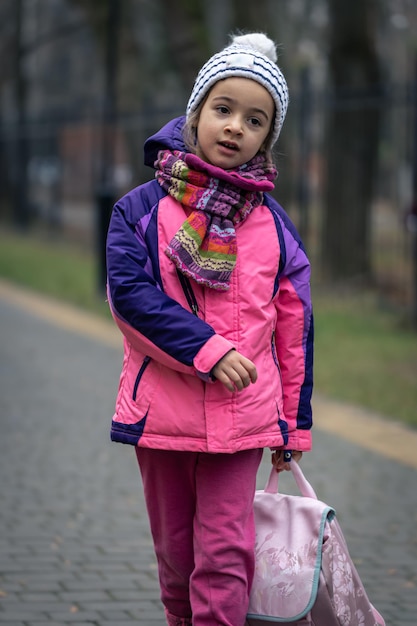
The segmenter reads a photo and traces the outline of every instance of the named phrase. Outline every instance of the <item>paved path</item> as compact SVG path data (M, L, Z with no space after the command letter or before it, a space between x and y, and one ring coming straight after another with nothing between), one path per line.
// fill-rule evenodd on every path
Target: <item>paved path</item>
M109 443L108 435L121 361L120 338L115 328L104 321L20 291L0 283L0 559L0 626L58 626L72 624L79 626L162 626L164 622L159 597L156 569L138 473L132 448ZM315 402L316 422L313 453L304 456L303 467L320 498L335 506L351 552L372 601L386 618L387 626L417 626L417 434L392 426L367 413L318 398ZM268 454L259 472L259 489L264 485L268 471ZM291 476L285 475L281 481L284 488L293 491ZM365 440L358 446L358 432L362 432Z

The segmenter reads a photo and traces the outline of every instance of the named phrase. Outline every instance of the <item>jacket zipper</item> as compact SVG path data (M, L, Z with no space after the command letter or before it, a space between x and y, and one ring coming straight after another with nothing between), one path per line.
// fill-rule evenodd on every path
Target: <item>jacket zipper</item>
M286 421L281 418L281 413L277 402L276 407L278 418L278 425L281 431L283 437L284 445L288 445L288 426ZM276 346L275 335L275 331L273 331L271 340L271 344L273 359L277 368L278 373L280 378L281 387L281 391L283 395L283 384L281 371L277 355Z
M149 356L145 356L145 357L137 375L134 386L133 391L132 397L135 402L136 400L138 387L141 379L151 359Z
M180 272L179 268L176 268L177 273L181 286L183 290L189 306L193 314L198 317L198 312L199 310L197 301L190 282L189 278Z
M280 377L281 385L281 389L283 390L282 376L278 359L277 354L276 348L275 331L273 331L272 334L271 343L272 355Z

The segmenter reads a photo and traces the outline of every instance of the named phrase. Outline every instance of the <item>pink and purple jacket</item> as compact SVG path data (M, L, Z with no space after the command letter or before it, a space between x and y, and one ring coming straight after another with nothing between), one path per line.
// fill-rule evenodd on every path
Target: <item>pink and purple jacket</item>
M112 314L124 337L124 357L111 433L112 440L150 448L215 453L232 453L246 449L268 447L308 451L311 447L311 409L313 350L313 323L310 295L310 265L296 230L284 211L273 198L265 194L263 205L256 207L246 220L236 226L237 246L237 262L232 274L229 292L220 292L189 281L192 296L198 305L198 315L193 314L173 263L165 254L166 247L186 218L183 206L163 191L155 179L128 192L114 207L109 228L107 246L108 295ZM232 393L211 376L212 368L233 347L254 362L258 372L258 381L240 392ZM145 163L153 165L158 151L165 148L184 150L181 132L184 118L176 118L145 143Z

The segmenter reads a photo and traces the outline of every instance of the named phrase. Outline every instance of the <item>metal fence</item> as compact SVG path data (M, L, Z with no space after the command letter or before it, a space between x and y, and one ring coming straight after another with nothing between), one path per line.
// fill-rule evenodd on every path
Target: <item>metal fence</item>
M61 236L82 242L100 254L112 202L130 188L150 178L152 173L141 166L142 145L146 137L179 111L149 111L149 115L119 117L116 124L103 126L100 120L78 118L0 127L0 218L24 227L39 226ZM417 181L416 165L417 143L416 98L414 85L402 85L390 90L396 97L381 96L379 104L384 112L380 145L379 166L372 206L372 260L374 283L384 301L415 316L417 287L416 282L417 222L415 196ZM306 83L301 81L298 93L293 93L285 139L286 145L291 147L283 158L282 188L283 204L307 241L312 259L319 256L323 190L323 169L326 157L322 147L325 118L330 102L325 93L309 91L305 94ZM136 150L136 166L132 155ZM113 181L109 187L106 180Z

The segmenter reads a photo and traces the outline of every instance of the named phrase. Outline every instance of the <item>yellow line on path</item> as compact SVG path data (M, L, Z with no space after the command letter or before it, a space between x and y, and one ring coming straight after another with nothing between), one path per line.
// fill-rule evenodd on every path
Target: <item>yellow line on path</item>
M417 431L413 430L398 422L391 421L387 418L383 418L363 408L345 404L315 395L313 401L314 426L374 452L378 453L389 459L399 462L417 470Z
M401 424L380 417L367 410L324 398L316 394L313 399L314 427L320 429L415 469L417 469L417 432ZM18 287L0 279L0 297L13 304L57 326L97 340L110 346L122 349L122 335L113 322L101 319L95 315Z
M48 321L61 328L98 340L112 347L118 347L122 350L122 335L115 325L111 320L107 321L91 313L86 312L65 303L59 302L50 298L18 287L0 279L0 297L22 309L26 310L40 318Z

